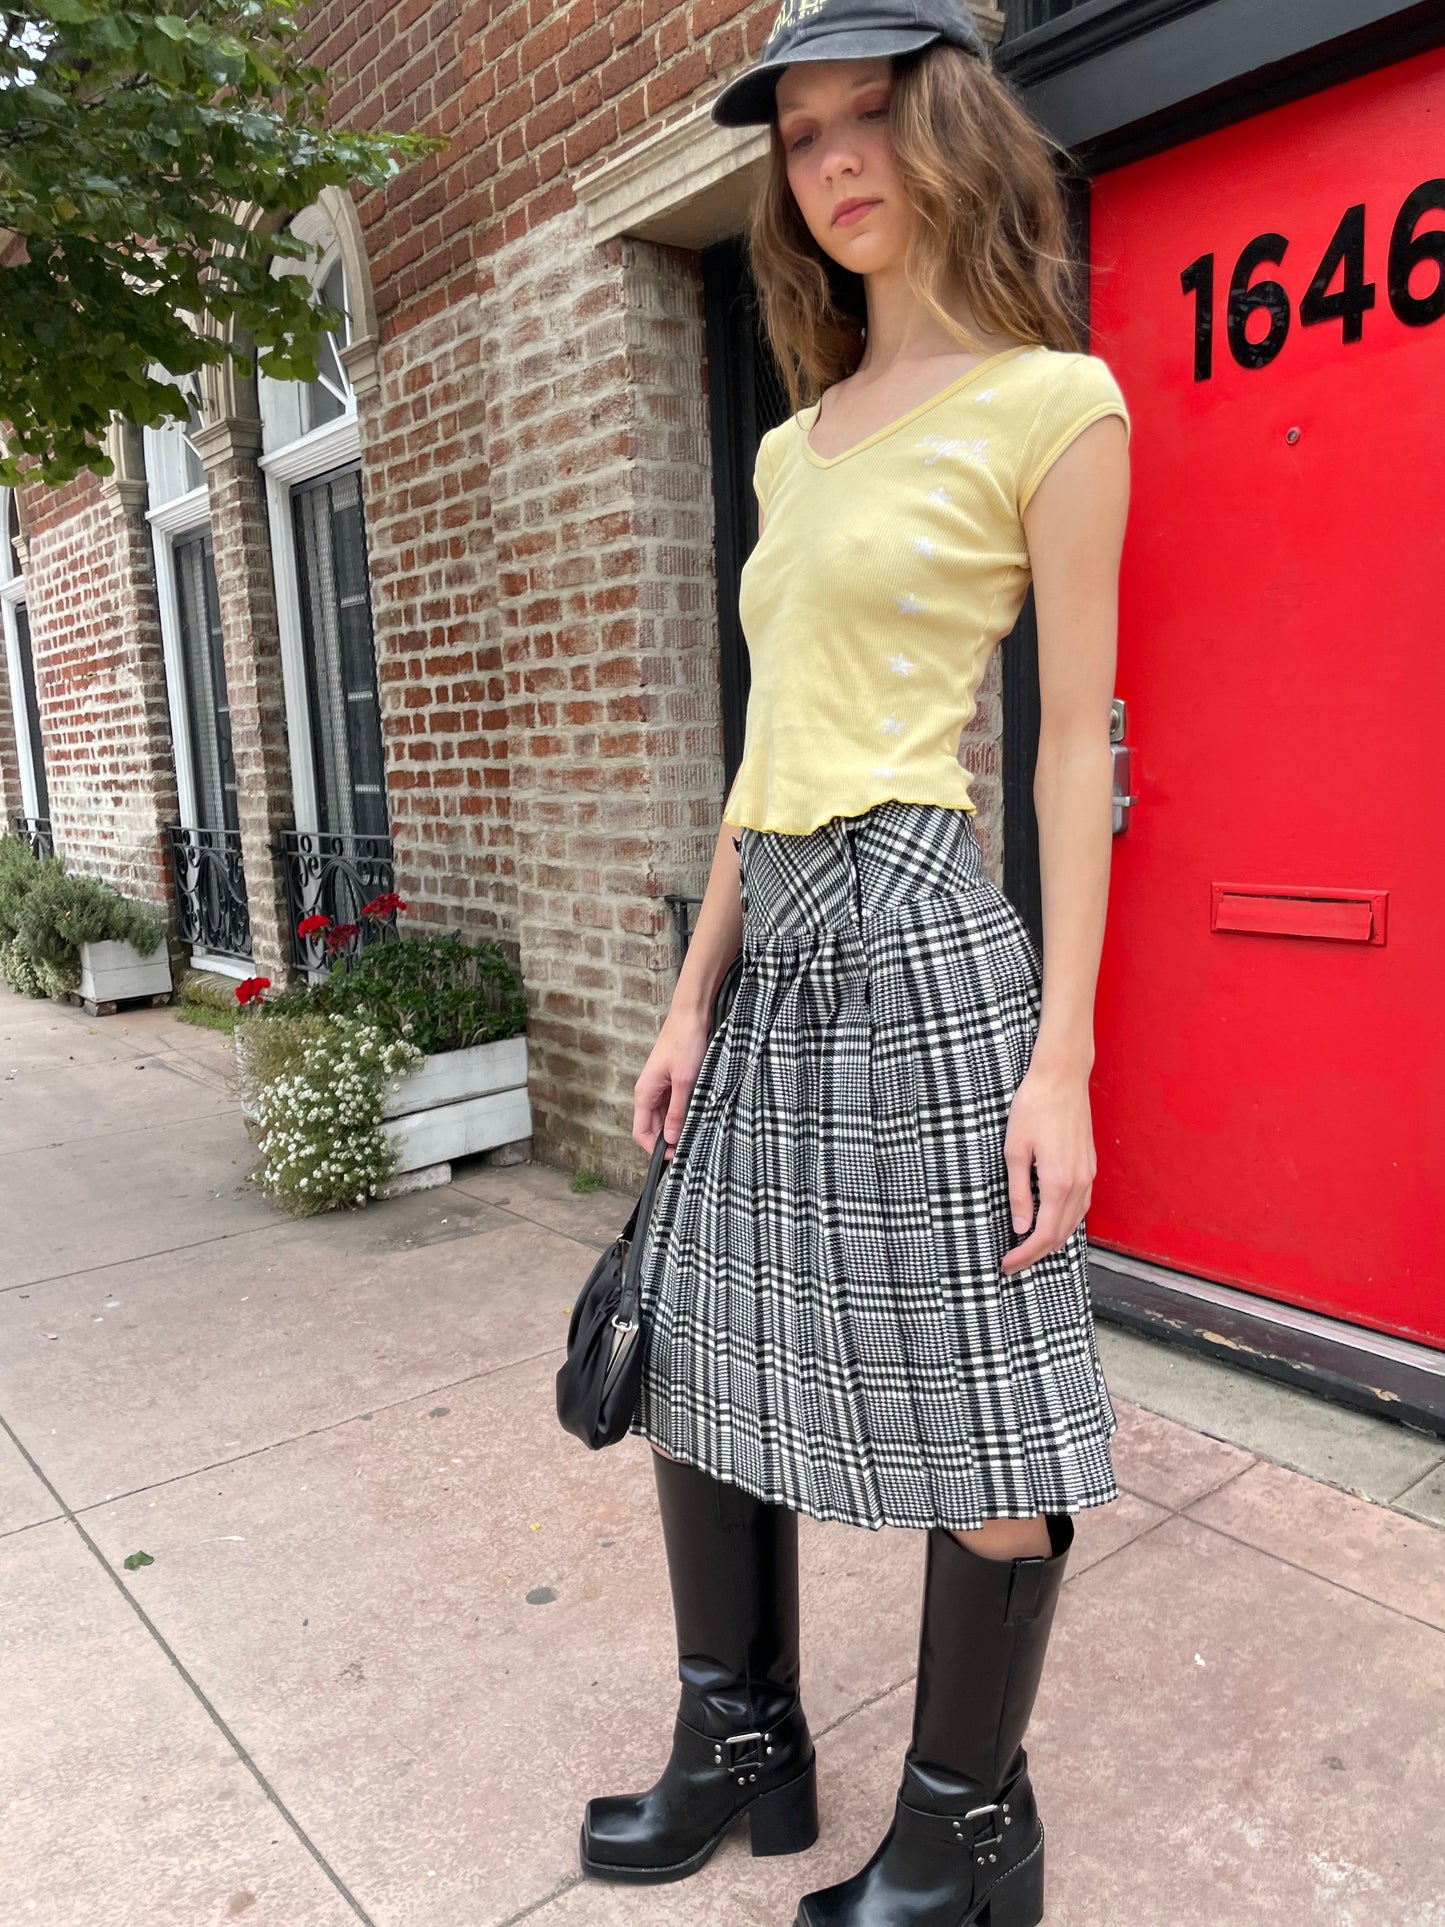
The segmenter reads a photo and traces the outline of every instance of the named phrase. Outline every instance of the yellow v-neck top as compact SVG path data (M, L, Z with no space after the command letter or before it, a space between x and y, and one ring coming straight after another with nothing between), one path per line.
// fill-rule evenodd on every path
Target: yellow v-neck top
M1109 413L1130 419L1114 374L1097 356L1024 346L989 357L931 398L837 456L821 457L807 441L820 404L814 403L762 436L753 481L766 521L740 577L739 612L751 662L744 755L723 810L725 823L804 834L832 817L857 815L888 798L975 809L958 751L991 653L1015 624L1032 575L1022 514L1049 466L1084 427Z

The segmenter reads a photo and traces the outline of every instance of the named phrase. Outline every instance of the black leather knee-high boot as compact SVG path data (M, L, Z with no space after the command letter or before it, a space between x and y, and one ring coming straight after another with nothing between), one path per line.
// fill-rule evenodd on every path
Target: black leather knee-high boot
M625 1881L658 1882L681 1878L701 1868L733 1825L747 1816L754 1856L802 1851L817 1838L815 1754L799 1697L799 1623L796 1512L763 1503L699 1470L653 1452L654 1465L673 1600L682 1691L670 1759L661 1779L643 1795L596 1797L588 1802L581 1837L581 1865L588 1875Z
M1044 1841L1022 1743L1031 1715L1074 1527L1067 1515L1049 1515L1050 1556L995 1561L978 1556L941 1528L929 1533L913 1731L891 1827L867 1865L850 1880L804 1897L794 1927L1036 1927L1043 1917Z

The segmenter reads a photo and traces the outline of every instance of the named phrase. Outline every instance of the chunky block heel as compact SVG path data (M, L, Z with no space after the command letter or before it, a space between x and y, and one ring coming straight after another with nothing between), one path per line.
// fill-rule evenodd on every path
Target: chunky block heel
M816 1842L819 1828L816 1782L816 1761L814 1757L802 1775L787 1784L757 1798L748 1808L753 1857L783 1855L804 1851Z
M976 1927L1038 1927L1044 1917L1044 1843L1042 1838L1025 1860L999 1883L976 1918Z

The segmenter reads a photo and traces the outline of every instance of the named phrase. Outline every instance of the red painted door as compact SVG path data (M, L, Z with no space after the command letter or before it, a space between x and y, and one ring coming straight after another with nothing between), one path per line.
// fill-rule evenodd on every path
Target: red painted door
M1091 194L1092 346L1114 369L1132 409L1134 485L1121 588L1119 695L1125 703L1137 806L1115 843L1109 921L1100 980L1093 1101L1099 1165L1089 1229L1098 1244L1367 1326L1445 1347L1445 50L1413 59L1096 178Z

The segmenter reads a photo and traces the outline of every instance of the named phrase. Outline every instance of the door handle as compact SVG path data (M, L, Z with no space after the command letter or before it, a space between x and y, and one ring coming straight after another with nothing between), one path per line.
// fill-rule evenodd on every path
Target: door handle
M1111 705L1110 735L1112 768L1112 828L1115 835L1127 830L1130 810L1139 800L1137 794L1131 793L1132 777L1131 747L1123 741L1127 725L1126 705L1123 699L1114 698Z

